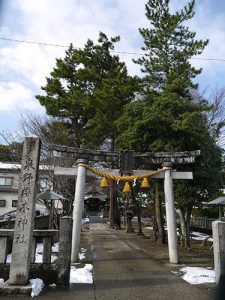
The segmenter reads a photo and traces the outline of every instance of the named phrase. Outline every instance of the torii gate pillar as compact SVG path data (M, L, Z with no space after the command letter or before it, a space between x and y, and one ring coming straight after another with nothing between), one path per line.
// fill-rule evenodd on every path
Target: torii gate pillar
M177 235L176 216L174 200L173 183L172 175L171 173L172 168L171 169L171 170L166 170L165 173L164 185L165 201L166 213L167 225L168 245L169 255L169 259L171 264L178 264L179 262L178 247ZM173 167L171 163L164 163L162 168L168 169L168 167Z
M86 163L86 160L78 160L77 171L77 177L75 189L75 195L73 209L73 220L72 241L72 247L71 262L75 263L76 262L77 262L80 244L80 240L82 221L82 215L84 203L85 182L86 171L85 167L82 166L82 163Z

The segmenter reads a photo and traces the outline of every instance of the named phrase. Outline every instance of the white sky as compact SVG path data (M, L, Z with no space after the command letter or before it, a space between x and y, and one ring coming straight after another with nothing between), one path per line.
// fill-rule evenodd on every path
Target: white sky
M34 97L41 92L40 87L45 84L45 77L49 75L55 63L56 57L63 57L66 48L5 41L1 38L15 39L41 42L54 44L67 45L72 42L75 47L83 47L88 38L96 41L99 31L104 31L108 36L121 35L121 41L117 46L117 51L134 52L141 52L142 39L138 31L138 27L147 27L148 23L146 19L144 6L147 0L68 0L64 1L58 0L0 0L3 5L0 8L0 126L0 131L17 131L19 115L27 112L43 114L45 110ZM225 4L220 0L210 0L204 1L196 0L196 14L190 25L192 30L196 31L199 38L209 38L210 42L207 48L200 57L206 58L212 58L225 59L225 15ZM193 64L203 68L203 73L197 78L202 89L207 88L224 87L225 62L202 60L193 60ZM121 59L126 61L130 75L140 74L139 67L132 62L132 58L137 58L137 55L121 54ZM171 9L178 9L188 1L171 0Z

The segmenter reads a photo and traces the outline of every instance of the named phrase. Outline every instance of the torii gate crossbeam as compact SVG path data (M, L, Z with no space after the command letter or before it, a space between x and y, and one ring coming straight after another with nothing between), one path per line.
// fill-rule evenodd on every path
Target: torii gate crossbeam
M152 178L160 178L164 179L165 202L166 206L166 215L167 223L168 241L169 257L170 263L175 264L179 263L177 236L176 217L174 201L173 184L173 179L193 179L192 172L177 172L165 166L166 171L152 176ZM82 221L82 214L84 199L85 179L86 175L89 176L98 176L90 171L85 169L83 160L79 160L77 168L66 168L56 167L54 171L54 175L77 176L76 185L75 200L74 198L73 223L72 254L71 261L76 263L78 256L80 244L80 237ZM142 175L152 172L147 170L134 170L133 175ZM107 173L110 173L114 175L120 175L120 169L107 169Z

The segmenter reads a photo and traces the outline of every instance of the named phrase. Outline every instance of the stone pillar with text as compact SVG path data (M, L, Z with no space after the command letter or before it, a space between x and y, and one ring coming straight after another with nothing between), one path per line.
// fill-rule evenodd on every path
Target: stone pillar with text
M10 267L9 282L10 285L25 285L28 283L32 248L33 237L34 219L36 199L36 184L38 175L40 148L40 139L36 136L30 136L25 138L24 142L23 151L21 170L19 182L18 202L14 233L12 255L12 259Z

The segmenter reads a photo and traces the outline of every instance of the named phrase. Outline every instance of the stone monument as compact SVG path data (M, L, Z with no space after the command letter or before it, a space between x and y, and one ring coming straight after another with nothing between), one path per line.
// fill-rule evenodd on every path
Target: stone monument
M32 242L33 238L34 217L36 198L36 184L39 164L40 144L39 138L35 136L25 138L23 150L22 162L19 186L18 202L13 241L12 259L10 269L9 282L8 280L9 285L26 285L28 282L30 266Z

